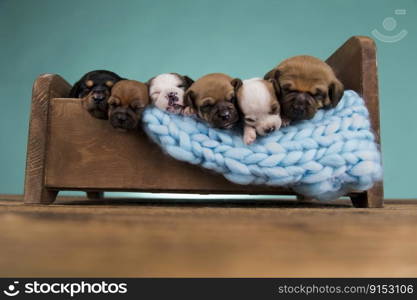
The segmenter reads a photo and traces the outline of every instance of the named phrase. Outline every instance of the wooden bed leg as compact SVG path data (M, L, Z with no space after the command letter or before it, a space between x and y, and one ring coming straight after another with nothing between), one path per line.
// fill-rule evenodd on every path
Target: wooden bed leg
M104 192L96 191L89 191L91 192L86 192L87 196L88 199L91 200L103 200L104 198Z
M349 195L351 200L354 207L361 208L382 208L383 206L383 190L382 185L379 181L370 189L362 193L353 193Z
M52 74L45 74L38 77L34 84L32 92L32 97L31 114L29 128L29 135L27 147L27 154L25 178L24 197L24 203L39 204L48 204L53 203L58 193L57 190L48 189L45 185L46 152L48 128L48 119L49 103L52 98L67 96L71 87L62 77Z
M350 197L353 206L357 208L366 208L368 207L368 203L367 192L365 192L361 193L351 194Z
M41 204L51 204L55 201L59 191L55 190L51 190L45 189L45 191L42 195L41 202Z

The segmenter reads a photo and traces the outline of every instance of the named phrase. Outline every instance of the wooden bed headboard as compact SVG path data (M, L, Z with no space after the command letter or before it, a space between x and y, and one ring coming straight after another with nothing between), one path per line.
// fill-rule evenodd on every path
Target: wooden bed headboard
M113 130L107 121L92 118L82 107L79 99L64 98L72 86L57 74L44 74L37 78L33 87L32 102L27 155L24 202L35 204L51 204L60 190L79 190L86 191L89 198L102 198L104 191L133 191L214 194L226 193L245 194L295 195L292 190L284 188L249 185L237 185L226 180L223 176L183 162L178 161L166 155L142 132L123 133ZM380 144L378 88L375 43L369 37L352 37L326 60L333 67L338 77L344 84L346 89L353 89L362 95L370 112L372 125ZM383 187L381 181L368 191L348 194L356 207L383 207Z

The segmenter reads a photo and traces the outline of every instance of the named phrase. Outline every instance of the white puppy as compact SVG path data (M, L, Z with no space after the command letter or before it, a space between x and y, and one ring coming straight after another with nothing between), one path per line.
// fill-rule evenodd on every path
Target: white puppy
M193 80L187 76L185 76L175 73L165 73L152 78L147 83L149 87L149 93L151 101L154 105L160 109L171 113L188 115L193 114L193 110L189 107L185 106L183 97L185 92L188 88L193 82Z
M280 106L277 97L278 84L273 80L264 80L260 78L251 78L253 79L244 80L242 85L237 92L237 101L240 109L244 117L244 133L243 137L245 144L249 144L253 143L258 135L263 136L274 131L280 129L282 122L280 115Z

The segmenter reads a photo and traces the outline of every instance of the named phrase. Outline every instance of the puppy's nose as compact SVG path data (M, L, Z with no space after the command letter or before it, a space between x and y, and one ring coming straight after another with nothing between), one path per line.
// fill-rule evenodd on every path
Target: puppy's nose
M308 103L307 95L303 93L301 93L297 95L293 104L293 109L296 111L301 112L305 110L306 106Z
M100 102L104 100L105 98L105 94L103 93L94 93L93 96L93 100L96 102Z
M274 131L275 131L276 127L274 126L271 127L266 129L265 128L265 133L269 134L270 133Z
M219 112L219 117L220 115L221 119L225 120L229 120L231 116L230 111L228 110L223 110Z
M173 103L178 102L179 99L176 92L170 92L167 94L168 100L170 105L175 104Z
M117 115L117 120L122 123L125 121L126 121L127 118L126 115L122 114L118 114L120 115Z
M305 93L298 93L296 97L294 102L296 102L294 103L300 106L304 106L308 100L308 95Z

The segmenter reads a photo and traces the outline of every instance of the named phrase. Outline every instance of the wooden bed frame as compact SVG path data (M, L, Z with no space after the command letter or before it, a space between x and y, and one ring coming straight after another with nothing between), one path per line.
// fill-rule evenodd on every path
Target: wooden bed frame
M221 175L212 173L199 167L175 160L162 152L159 147L151 142L143 132L123 133L113 130L107 121L92 118L82 107L79 99L64 98L72 86L57 74L44 74L37 78L33 87L32 102L27 153L24 202L32 204L52 204L60 190L77 190L86 191L89 198L102 198L105 191L134 191L209 194L251 194L294 195L293 191L283 188L249 185L237 185L228 181ZM363 96L370 112L372 125L379 144L380 140L379 111L376 52L375 44L371 38L355 36L351 38L327 59L346 88L354 90ZM368 191L349 194L354 207L383 207L383 185L381 181Z

